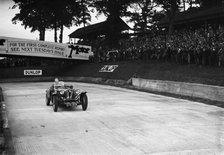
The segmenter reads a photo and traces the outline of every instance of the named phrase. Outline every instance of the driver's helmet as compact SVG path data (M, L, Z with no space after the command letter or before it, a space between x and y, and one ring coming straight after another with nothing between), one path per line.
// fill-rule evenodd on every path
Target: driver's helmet
M59 79L57 78L55 78L54 86L64 86L64 82L63 81L59 81Z
M59 83L59 79L57 78L55 78L54 83L54 85L58 85Z

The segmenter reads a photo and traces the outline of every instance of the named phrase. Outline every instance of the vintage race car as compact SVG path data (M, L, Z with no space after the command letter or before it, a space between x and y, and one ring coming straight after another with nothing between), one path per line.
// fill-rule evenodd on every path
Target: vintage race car
M57 112L58 110L58 106L60 105L64 105L67 107L75 107L79 105L81 105L84 112L87 108L88 104L88 98L86 94L87 93L86 91L82 91L78 89L74 89L73 86L74 85L67 85L63 83L65 82L60 82L56 85L52 85L49 89L46 90L46 105L49 106L50 106L51 101L52 103L54 112Z

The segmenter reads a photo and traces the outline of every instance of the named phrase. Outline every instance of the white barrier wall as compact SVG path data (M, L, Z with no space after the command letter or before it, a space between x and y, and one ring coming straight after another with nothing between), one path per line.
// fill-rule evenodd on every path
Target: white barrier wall
M195 97L213 100L218 101L224 101L224 87L215 86L199 84L191 83L178 82L168 81L152 80L137 78L132 78L132 85L140 89L149 90L151 91L164 92L168 93L181 95L186 96Z

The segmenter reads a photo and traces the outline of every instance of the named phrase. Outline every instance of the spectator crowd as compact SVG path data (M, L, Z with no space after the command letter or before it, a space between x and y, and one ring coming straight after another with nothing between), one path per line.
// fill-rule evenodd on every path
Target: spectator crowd
M176 31L170 36L163 34L159 34L152 36L145 36L133 37L128 39L124 39L120 40L119 44L119 48L115 49L104 48L101 46L96 50L95 54L98 62L107 61L130 60L136 59L159 60L182 64L194 64L201 65L220 66L224 65L224 26L220 26L215 30L210 27L206 29L202 28L194 30L188 29L184 29Z

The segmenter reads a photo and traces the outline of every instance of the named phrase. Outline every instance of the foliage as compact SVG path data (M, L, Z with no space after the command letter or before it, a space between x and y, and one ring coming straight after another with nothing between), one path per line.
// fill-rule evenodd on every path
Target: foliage
M44 40L45 30L45 29L49 27L49 22L50 14L49 9L45 6L47 6L47 2L43 0L29 0L31 1L25 0L12 0L16 3L15 4L13 7L13 9L17 7L20 9L20 13L17 13L13 19L12 18L12 22L15 24L19 21L21 21L23 26L24 26L26 30L27 27L31 28L31 32L38 31L40 32L40 40Z
M27 27L31 28L31 32L38 31L40 32L40 40L44 40L44 36L46 28L47 29L55 29L55 40L57 43L57 30L60 29L61 31L60 38L60 42L62 42L63 31L63 27L71 27L73 24L78 25L82 23L80 22L85 22L86 24L89 19L90 21L90 14L87 8L86 1L88 0L33 0L12 0L16 3L13 7L13 9L17 7L19 8L20 12L16 14L12 21L15 24L21 20L22 24L25 28L26 29Z
M222 0L197 0L198 2L201 6L202 7L210 7L216 5L222 5L223 2L224 4L224 1Z
M161 5L161 7L165 10L167 15L168 15L169 19L169 31L168 29L169 35L171 35L173 31L173 27L176 14L178 12L180 4L181 4L181 0L156 0L157 3Z
M50 3L49 7L51 11L51 15L52 15L50 24L52 29L55 29L55 42L57 42L57 29L60 29L60 38L59 42L62 42L63 34L63 27L71 27L73 24L78 25L80 24L80 19L82 15L82 13L86 13L82 10L84 9L83 6L84 6L83 2L84 0L79 1L69 0L48 0ZM90 16L89 13L88 15Z
M222 4L223 0L12 0L16 3L12 8L19 8L20 12L15 15L12 21L15 24L19 22L26 28L31 28L31 32L38 31L40 32L40 40L44 40L45 34L46 29L54 29L55 34L54 37L56 42L58 41L57 36L57 31L60 30L60 38L59 42L62 42L63 30L64 27L70 27L73 25L77 26L83 24L83 26L89 25L89 21L91 21L91 13L93 9L97 10L98 15L102 14L106 16L110 22L110 26L108 28L108 32L107 37L112 41L118 38L119 34L116 34L115 27L117 20L121 17L128 17L129 21L135 23L134 29L138 31L144 32L152 29L150 25L155 25L163 16L165 11L169 18L169 34L172 34L173 26L176 14L180 10L185 10L187 5L191 8L195 6L208 7L214 5L218 5ZM158 8L163 8L163 12L159 11L158 12Z
M79 7L81 12L80 13L80 14L77 19L77 25L83 24L84 28L86 25L90 25L89 21L91 21L91 17L90 13L93 12L93 9L91 9L88 7L92 4L90 0L79 0Z
M137 1L135 0L91 0L93 1L92 6L96 8L98 12L98 14L103 14L107 16L107 17L111 16L116 18L119 17L123 16L125 12L126 12L128 7L132 2Z
M118 39L120 35L116 30L116 26L117 22L120 17L124 16L125 12L126 12L128 7L134 0L93 0L93 2L91 6L95 8L98 12L98 15L103 14L107 17L107 19L110 23L108 28L108 31L106 35L107 39L106 39L109 46L114 47L118 45Z
M152 25L156 24L160 18L159 17L158 15L162 15L157 11L158 7L158 4L153 0L138 0L138 1L131 3L130 7L127 12L126 15L126 16L130 18L129 22L133 22L135 23L134 28L135 31L138 31L143 32L149 30L150 30L151 26Z

